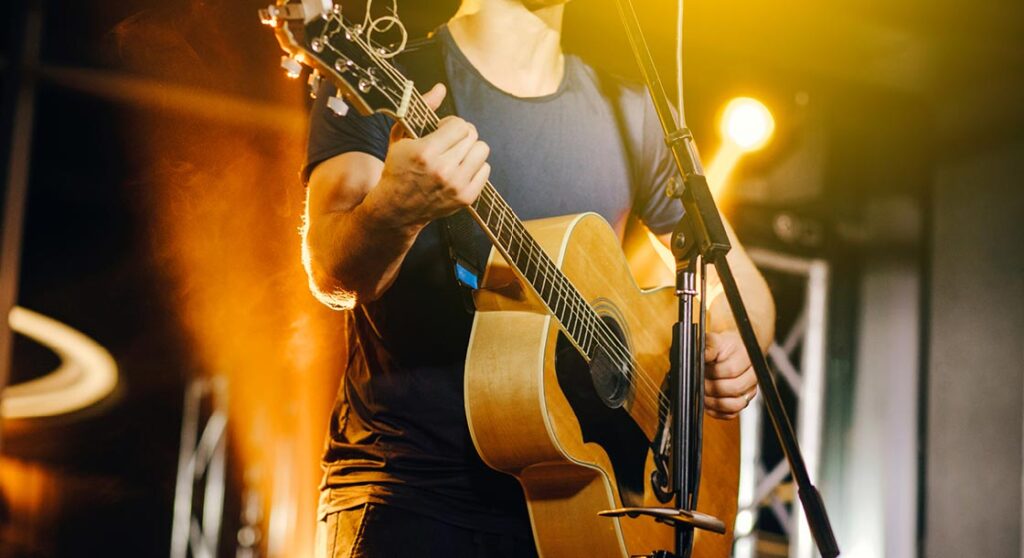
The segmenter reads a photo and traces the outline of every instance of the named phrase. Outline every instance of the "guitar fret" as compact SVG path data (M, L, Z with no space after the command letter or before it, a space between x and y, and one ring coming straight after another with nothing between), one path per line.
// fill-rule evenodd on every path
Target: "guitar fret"
M555 307L551 309L555 312L555 315L565 328L568 329L568 325L564 315L562 315L563 310L561 306L565 303L565 298L562 294L561 285L558 290L555 294Z
M498 217L498 221L497 230L495 234L495 237L499 244L502 244L501 237L502 230L504 225L504 212L499 212Z
M567 332L578 342L578 338L574 335L574 321L575 317L574 312L572 312L571 298L567 296L563 292L562 300L563 298L562 307L562 316L561 320L564 325Z
M587 354L592 354L595 348L595 341L594 336L597 329L597 324L595 318L592 316L588 315L588 321L590 324L588 328L588 338L586 350Z
M568 330L571 325L570 318L566 313L568 300L563 286L560 285L560 288L557 294L557 299L556 304L557 308L555 312L559 319L565 327Z
M583 312L574 296L573 299L571 314L574 325L574 332L575 330L574 338L582 350L583 346L583 319L584 317Z
M575 303L570 302L568 315L567 319L571 322L571 334L576 343L582 348L583 347L582 338L582 317L580 313L580 310Z
M509 240L506 246L511 259L511 263L515 264L522 273L523 269L521 258L521 247L516 246L517 235L515 229L512 229Z
M481 193L481 196L476 200L472 206L478 215L485 224L489 224L489 219L491 211L491 205L485 202ZM485 215L485 209L487 212Z
M518 235L518 246L516 249L515 258L518 266L523 274L532 285L536 282L536 276L531 270L531 262L530 252L528 248L529 245L525 242L525 238L522 235Z
M544 291L548 284L548 274L544 272L541 272L541 285L538 291L542 297L545 297Z
M580 315L579 324L580 330L578 340L581 349L588 353L590 352L588 335L593 331L589 325L589 319L584 309L579 307L579 317Z
M536 274L536 268L531 272L532 256L532 251L531 251L528 243L524 242L524 238L520 238L520 256L525 256L525 259L520 266L523 273L527 278L531 284L536 284L537 279Z

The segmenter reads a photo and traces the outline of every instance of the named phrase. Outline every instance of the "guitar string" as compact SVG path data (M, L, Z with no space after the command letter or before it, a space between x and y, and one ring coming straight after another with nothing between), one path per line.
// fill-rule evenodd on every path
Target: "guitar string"
M579 322L582 315L589 324L597 324L597 340L602 341L599 345L609 356L618 358L629 364L643 383L636 384L627 372L619 372L631 386L647 388L646 397L655 396L656 412L661 420L669 413L662 411L662 404L667 403L667 398L659 388L655 386L651 377L614 335L603 320L597 317L593 309L583 300L586 309L579 308L579 293L543 252L537 260L533 260L534 248L528 243L529 251L527 257L544 267L545 278L551 278L558 282L559 294L566 295L575 294L568 300L562 299L571 305L570 312L580 326L588 327L588 323ZM373 47L364 42L360 36L348 31L347 38L352 38L370 58L397 83L404 83L408 80L401 73L373 51ZM430 124L436 126L439 120L418 92L414 88L410 102L410 116L420 118L416 122L423 128ZM482 193L490 189L496 201L503 202L491 205L492 210L496 207L501 211L500 220L509 214L514 220L519 220L488 181ZM524 240L521 232L510 228L510 243L513 235L518 234L521 248ZM395 101L391 93L378 86L378 89L388 95L390 101ZM571 334L568 324L560 324ZM591 339L595 339L593 327L591 326ZM341 29L346 29L343 22L338 22ZM328 40L324 42L337 52ZM549 310L557 316L557 312L549 306ZM637 391L638 396L645 394L641 391ZM330 35L335 35L340 29ZM579 339L574 340L581 344Z
M545 278L551 278L557 281L560 295L576 294L567 301L563 296L563 300L571 305L569 309L571 316L576 318L578 324L585 328L589 326L592 340L595 338L593 324L597 324L597 340L603 342L598 345L611 357L620 359L629 364L643 382L636 384L636 388L647 387L647 397L655 396L659 420L668 414L662 412L662 404L667 403L667 398L653 382L646 370L638 363L629 351L608 328L607 324L601 320L586 302L582 301L586 309L579 308L578 292L558 269L544 255L533 260L535 242L524 244L529 248L528 259L550 269L543 270L538 267L538 271L545 272ZM409 116L420 119L412 122L425 129L428 124L436 126L438 118L426 104L419 92L413 89ZM395 81L403 83L408 81L400 72L373 52L372 46L364 42L360 36L353 33L349 33L366 53ZM503 223L504 217L509 214L513 219L512 225L518 219L493 187L488 181L483 191L489 195L493 192L494 201L504 202L491 205L492 212L495 206L501 211L499 225ZM510 244L517 234L522 248L524 239L520 231L510 228ZM620 370L621 374L631 386L635 384L629 374ZM391 93L378 86L378 89L388 95L390 101L394 102ZM561 324L571 336L574 332L570 331L570 323ZM553 314L558 315L557 311L548 305ZM578 344L582 345L581 339L574 339ZM585 318L585 322L580 321L581 316ZM637 395L644 395L639 390Z

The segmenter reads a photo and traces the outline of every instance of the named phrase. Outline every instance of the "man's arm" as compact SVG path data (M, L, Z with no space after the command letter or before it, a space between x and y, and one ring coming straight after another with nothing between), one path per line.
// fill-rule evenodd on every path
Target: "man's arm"
M728 419L733 418L745 407L756 392L757 382L750 359L739 335L736 324L714 268L708 267L708 291L710 298L708 312L708 336L704 359L708 362L705 383L707 413L716 418ZM774 339L775 317L775 304L766 282L751 260L729 224L725 223L732 247L727 257L762 349L766 349ZM671 234L658 236L662 243L669 247Z
M392 132L391 143L385 162L360 152L348 152L324 161L310 174L303 240L303 258L312 288L319 299L332 308L343 309L379 298L392 284L405 257L422 228L431 221L450 214L474 201L489 177L490 167L486 162L490 148L479 140L475 128L462 119L449 117L442 120L435 132L418 139L404 138L398 124ZM433 107L438 106L445 95L444 86L437 86L423 97Z

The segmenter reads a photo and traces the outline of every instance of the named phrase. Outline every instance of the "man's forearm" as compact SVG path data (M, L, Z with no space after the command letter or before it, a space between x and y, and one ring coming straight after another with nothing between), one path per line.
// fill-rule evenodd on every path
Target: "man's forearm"
M746 309L762 349L767 349L774 337L776 315L773 297L763 277L739 242L731 227L727 222L726 226L733 248L726 257L737 283ZM713 293L709 308L709 330L718 332L738 329L730 307L723 291L716 271L711 269L709 275L710 289Z
M774 337L775 311L773 299L764 282L760 276L752 277L748 275L741 276L735 266L731 266L739 286L742 298L756 336L762 349L767 349ZM708 313L709 317L708 330L716 332L729 331L738 329L729 304L724 293L720 287L715 290Z
M383 219L374 206L375 200L372 191L364 200L349 211L322 214L312 219L306 240L309 256L309 272L319 295L333 299L339 297L352 299L352 303L365 303L379 298L393 282L406 255L423 227L417 224L395 224Z

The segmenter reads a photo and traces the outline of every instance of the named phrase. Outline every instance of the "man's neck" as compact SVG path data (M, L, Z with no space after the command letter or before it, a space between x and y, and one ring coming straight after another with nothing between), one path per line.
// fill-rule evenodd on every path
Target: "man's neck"
M564 74L564 59L561 47L561 29L564 6L558 5L531 11L516 0L477 0L465 2L448 25L455 42L473 65L487 80L503 91L519 97L535 97L550 94L557 90Z

